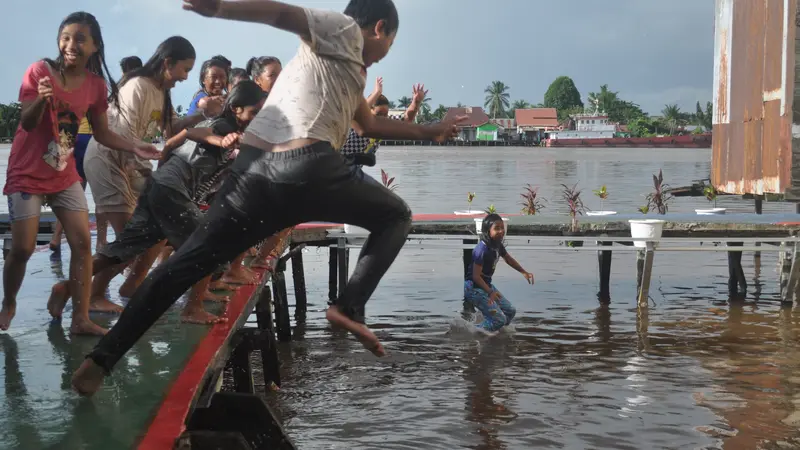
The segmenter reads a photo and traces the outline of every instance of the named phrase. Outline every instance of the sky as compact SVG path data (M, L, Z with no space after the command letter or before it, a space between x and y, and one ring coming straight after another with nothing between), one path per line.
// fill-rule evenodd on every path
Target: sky
M574 79L583 99L604 84L652 114L659 114L665 104L677 103L682 109L694 112L696 101L704 102L712 100L714 20L714 2L709 0L490 0L395 0L400 16L400 29L394 45L386 58L369 69L366 96L372 90L376 76L384 77L384 92L391 101L411 93L413 83L425 83L431 106L484 105L484 89L496 79L510 86L510 99L540 103L549 85L557 76L566 75ZM161 41L172 35L181 35L193 42L199 58L188 80L173 89L173 104L187 106L198 86L200 62L220 53L232 60L235 67L243 67L251 56L275 55L286 63L295 53L300 41L294 35L262 25L209 19L182 10L180 0L24 0L24 7L6 8L0 35L5 63L0 75L0 104L16 100L24 70L37 59L57 56L56 34L61 20L72 12L82 10L94 14L102 27L107 59L113 75L119 79L119 59L134 54L146 61ZM348 0L288 0L299 6L343 11Z

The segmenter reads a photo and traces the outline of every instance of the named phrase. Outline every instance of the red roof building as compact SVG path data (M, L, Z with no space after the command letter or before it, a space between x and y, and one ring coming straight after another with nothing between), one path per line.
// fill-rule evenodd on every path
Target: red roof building
M518 132L523 133L531 131L537 131L554 130L559 127L557 112L556 108L534 108L530 109L519 109L515 110L515 116Z

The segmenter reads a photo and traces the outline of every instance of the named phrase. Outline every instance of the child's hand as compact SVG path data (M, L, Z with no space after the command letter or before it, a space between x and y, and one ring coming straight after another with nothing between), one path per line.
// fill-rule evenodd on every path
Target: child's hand
M413 86L412 104L420 106L426 98L428 91L424 89L424 84L417 84Z
M183 0L183 9L195 12L206 17L214 17L218 12L221 5L221 0Z
M528 272L523 272L523 275L528 282L529 284L533 285L534 283L534 275Z
M489 295L488 303L491 305L494 304L495 301L499 300L502 296L502 295L499 291L495 290Z
M377 77L375 85L374 92L380 95L383 93L383 78L381 77Z
M138 144L133 148L133 152L140 157L150 160L159 160L163 154L156 147L151 144L146 144Z
M45 76L38 80L38 92L39 98L46 100L52 98L53 94L53 88L49 77Z
M238 146L238 144L241 134L237 132L233 132L235 133L230 133L223 138L222 143L222 147L226 149L233 149Z

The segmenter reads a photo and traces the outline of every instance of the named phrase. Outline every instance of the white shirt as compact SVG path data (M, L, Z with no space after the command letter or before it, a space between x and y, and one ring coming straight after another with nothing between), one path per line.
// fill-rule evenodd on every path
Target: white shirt
M337 150L344 145L351 122L358 106L363 99L363 94L366 83L362 53L364 42L361 29L352 18L338 12L306 8L305 12L312 42L302 42L297 54L282 71L262 109L247 128L247 132L270 144L281 144L292 140L306 138L329 142Z

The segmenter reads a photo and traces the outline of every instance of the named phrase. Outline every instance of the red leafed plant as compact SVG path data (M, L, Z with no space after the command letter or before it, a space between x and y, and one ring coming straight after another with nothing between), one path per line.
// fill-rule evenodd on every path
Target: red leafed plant
M663 215L667 213L669 204L672 199L672 196L669 191L669 184L664 184L664 180L662 170L659 170L658 175L653 174L653 181L654 189L652 193L648 194L647 199L647 204L650 210L654 210L659 214Z
M564 184L560 184L563 188L562 192L562 196L568 206L570 211L570 215L572 219L571 224L571 231L577 231L577 216L582 215L585 210L585 207L580 197L581 193L581 190L577 189L577 183L571 187Z
M394 183L396 177L391 177L390 179L388 173L381 169L381 176L383 185L391 191L393 191L397 189L398 185Z
M539 211L545 207L543 204L544 199L538 196L538 187L534 188L529 184L527 184L524 192L520 194L523 200L520 204L522 205L522 213L526 215L536 215Z

